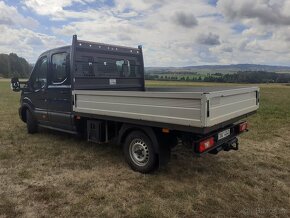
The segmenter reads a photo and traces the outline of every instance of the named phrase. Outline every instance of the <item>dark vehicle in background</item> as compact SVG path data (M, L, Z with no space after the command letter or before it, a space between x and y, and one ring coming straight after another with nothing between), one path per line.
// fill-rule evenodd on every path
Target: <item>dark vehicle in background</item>
M216 154L220 151L238 150L238 135L248 130L247 122L241 120L254 112L259 108L259 89L255 87L210 87L178 88L145 88L143 55L142 47L132 48L78 40L77 36L73 36L72 45L50 50L41 54L27 82L21 82L16 78L11 79L11 86L14 91L21 91L21 104L19 110L20 119L27 124L28 133L36 133L39 127L43 127L83 136L89 141L100 143L113 141L123 146L124 156L131 168L142 173L148 173L167 163L170 158L171 149L180 141L191 146L193 154L201 155L207 153Z

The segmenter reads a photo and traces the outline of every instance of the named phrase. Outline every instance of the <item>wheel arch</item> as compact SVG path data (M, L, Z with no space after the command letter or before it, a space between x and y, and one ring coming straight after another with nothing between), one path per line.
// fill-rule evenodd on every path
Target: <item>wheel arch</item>
M26 115L26 111L29 110L32 112L33 112L33 111L32 107L28 104L27 103L23 103L20 109L19 110L19 114L22 121L26 123L27 120Z
M128 124L123 124L119 131L118 138L118 144L121 145L124 143L126 138L131 132L136 131L140 131L142 132L149 137L153 144L154 149L157 154L158 154L160 150L158 138L153 128L148 126L143 126Z

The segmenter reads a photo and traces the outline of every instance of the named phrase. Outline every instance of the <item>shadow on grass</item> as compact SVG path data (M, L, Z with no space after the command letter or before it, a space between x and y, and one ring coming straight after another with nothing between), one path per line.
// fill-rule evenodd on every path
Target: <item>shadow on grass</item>
M64 161L61 161L58 166L68 169L74 169L79 168L87 170L93 169L95 164L99 165L103 162L104 167L110 167L117 164L120 170L125 170L124 168L130 169L125 162L123 155L122 148L114 143L100 143L100 144L89 142L74 135L48 129L40 129L39 133L49 137L56 141L59 141L60 147L56 148L56 150L52 152L53 156L58 156L61 158L62 149L73 148L74 158L68 158ZM227 173L230 161L233 166L238 166L237 160L233 160L228 155L228 158L220 158L220 155L206 155L202 157L194 157L192 150L179 145L172 150L170 163L168 165L162 166L156 171L150 175L146 176L160 177L161 178L165 176L171 179L179 181L190 178L193 176L203 175L207 175L208 179L211 180L211 175L215 177L220 174L230 174Z

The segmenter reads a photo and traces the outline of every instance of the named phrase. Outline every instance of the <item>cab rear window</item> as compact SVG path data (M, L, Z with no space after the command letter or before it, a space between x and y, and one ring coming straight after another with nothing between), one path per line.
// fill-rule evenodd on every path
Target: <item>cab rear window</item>
M105 58L98 58L95 60L91 57L82 57L82 61L79 61L76 63L77 65L76 77L92 77L125 78L141 78L141 73L140 64L136 63L136 61L128 58L117 58L113 59Z

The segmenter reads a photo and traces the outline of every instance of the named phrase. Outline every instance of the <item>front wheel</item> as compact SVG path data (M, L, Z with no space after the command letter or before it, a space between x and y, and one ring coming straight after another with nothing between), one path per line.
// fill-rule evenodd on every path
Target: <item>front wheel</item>
M123 147L125 158L127 162L133 170L143 173L149 173L155 170L157 166L158 158L153 146L152 142L149 137L142 132L140 131L134 131L128 135L126 139Z

